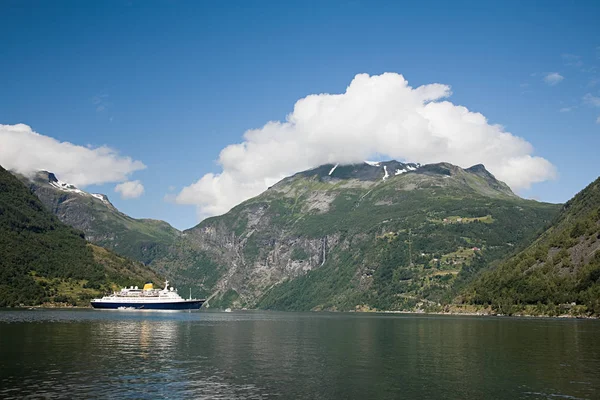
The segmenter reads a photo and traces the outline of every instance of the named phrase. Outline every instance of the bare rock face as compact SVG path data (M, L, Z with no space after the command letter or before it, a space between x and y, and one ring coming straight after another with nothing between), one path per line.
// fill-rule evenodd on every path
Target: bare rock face
M187 247L202 253L215 264L226 266L213 287L205 288L213 292L205 294L221 295L233 289L241 298L245 306L254 307L259 299L269 288L282 282L304 275L308 272L323 265L327 260L329 248L337 246L339 239L339 233L317 238L311 238L298 235L291 230L273 224L273 214L269 212L270 204L253 204L240 210L237 221L245 221L245 229L237 231L220 218L213 218L184 233L184 239ZM174 271L171 261L157 260L154 264L161 272L185 275L185 265ZM193 284L195 280L185 280L185 284ZM181 254L181 258L186 258L186 254Z

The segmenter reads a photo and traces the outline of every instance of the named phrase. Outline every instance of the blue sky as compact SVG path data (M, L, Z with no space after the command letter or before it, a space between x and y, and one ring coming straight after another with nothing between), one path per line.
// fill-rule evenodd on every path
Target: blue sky
M145 1L51 2L3 1L0 5L0 125L26 124L42 135L84 146L107 146L146 165L146 169L131 173L129 179L142 181L146 191L140 198L124 200L113 190L116 182L87 186L85 190L106 193L117 207L131 216L164 219L179 228L189 228L198 222L196 207L164 200L209 173L220 173L219 152L228 145L241 142L245 130L259 128L270 120L284 120L299 99L311 94L343 93L357 73L376 75L386 72L401 73L412 87L434 83L452 86L451 102L483 114L491 124L502 124L507 131L528 141L534 148L532 155L543 157L556 167L557 177L520 191L521 196L563 203L598 176L597 151L600 146L600 105L593 100L600 96L600 3L596 2L444 2L311 2ZM544 77L555 71L564 79L545 83Z

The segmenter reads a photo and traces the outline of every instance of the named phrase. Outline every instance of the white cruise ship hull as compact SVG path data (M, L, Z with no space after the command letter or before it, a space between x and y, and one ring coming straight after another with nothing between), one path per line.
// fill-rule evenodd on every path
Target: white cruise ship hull
M133 299L127 299L127 301L92 301L91 304L93 308L100 309L119 309L119 307L128 308L133 308L143 310L191 310L200 309L204 301L205 300L187 300L170 302L148 301L136 301Z

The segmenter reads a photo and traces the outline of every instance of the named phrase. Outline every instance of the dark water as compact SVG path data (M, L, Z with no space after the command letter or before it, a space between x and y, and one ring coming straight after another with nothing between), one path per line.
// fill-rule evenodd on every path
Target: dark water
M0 311L0 398L160 398L261 399L265 398L346 399L392 398L397 399L515 399L600 398L600 321L399 315L235 312L154 313L82 310L66 311L30 310L24 311Z

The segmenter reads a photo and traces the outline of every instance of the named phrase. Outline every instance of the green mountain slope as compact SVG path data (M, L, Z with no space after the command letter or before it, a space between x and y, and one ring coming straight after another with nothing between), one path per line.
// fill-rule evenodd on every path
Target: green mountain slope
M58 217L64 223L84 232L89 241L103 247L111 249L119 254L145 263L149 263L166 248L174 243L175 239L180 236L180 232L164 221L145 219L134 219L120 212L113 206L105 195L88 193L66 183L59 181L53 173L40 171L31 178L18 176L38 197L46 207Z
M207 219L184 234L163 257L157 258L151 265L162 273L176 277L177 281L201 288L212 306L256 307L293 310L371 308L391 310L426 308L449 300L484 267L497 261L531 238L558 213L560 206L521 199L480 165L465 169L446 163L423 165L388 162L339 166L327 165L286 178L260 195L237 206L225 215Z
M117 285L136 284L148 280L158 281L159 277L142 265L112 254L103 249L88 244L84 238L83 233L63 224L43 206L37 197L14 176L0 166L0 306L33 305L48 302L86 303L86 300L103 292Z
M483 305L489 305L497 311L505 314L518 313L547 314L555 315L563 313L600 315L600 177L565 204L560 214L549 228L528 247L496 268L483 274L464 293L463 301Z

